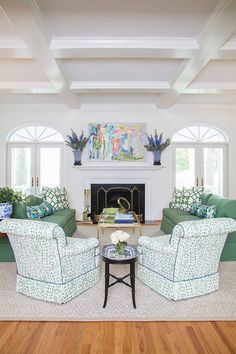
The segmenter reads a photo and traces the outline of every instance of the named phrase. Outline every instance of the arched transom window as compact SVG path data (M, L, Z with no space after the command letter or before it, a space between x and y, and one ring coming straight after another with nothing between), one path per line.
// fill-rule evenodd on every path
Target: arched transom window
M40 126L28 126L30 127L25 127L15 131L10 135L9 141L14 142L63 142L63 138L61 134L57 131L54 129L50 127Z
M206 126L189 126L191 127L184 128L175 133L172 139L172 142L179 142L200 143L209 143L213 142L214 143L218 142L220 143L227 142L227 139L224 133L223 133L219 130L218 129Z

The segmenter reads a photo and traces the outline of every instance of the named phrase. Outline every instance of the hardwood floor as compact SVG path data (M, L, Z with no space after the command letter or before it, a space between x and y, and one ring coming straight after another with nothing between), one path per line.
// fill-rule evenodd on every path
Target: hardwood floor
M3 354L71 354L75 353L86 354L136 354L143 353L147 354L178 353L178 354L211 353L217 354L236 353L236 322L0 322L0 353Z

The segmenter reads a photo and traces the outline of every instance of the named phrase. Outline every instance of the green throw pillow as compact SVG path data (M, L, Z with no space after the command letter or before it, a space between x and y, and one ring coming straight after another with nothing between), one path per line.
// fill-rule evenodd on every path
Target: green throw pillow
M67 193L65 189L66 188L61 189L57 187L53 188L49 187L43 187L42 190L42 194L44 201L49 203L52 206L53 210L53 211L57 211L69 208L69 203Z

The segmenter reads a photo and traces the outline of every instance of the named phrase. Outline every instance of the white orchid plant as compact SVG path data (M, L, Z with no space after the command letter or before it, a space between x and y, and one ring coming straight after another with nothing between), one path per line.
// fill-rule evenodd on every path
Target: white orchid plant
M123 253L126 245L127 245L127 241L130 236L129 234L121 230L116 230L118 231L113 232L110 237L111 238L111 242L116 246L116 252L119 254Z

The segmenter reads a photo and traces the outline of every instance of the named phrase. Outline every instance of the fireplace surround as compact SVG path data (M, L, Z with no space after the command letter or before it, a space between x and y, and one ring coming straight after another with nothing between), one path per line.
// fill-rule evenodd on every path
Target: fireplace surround
M119 208L118 199L121 197L127 200L130 205L130 210L135 212L139 218L140 222L145 223L145 184L91 184L91 211L92 219L96 222L99 216L104 208L115 207Z

